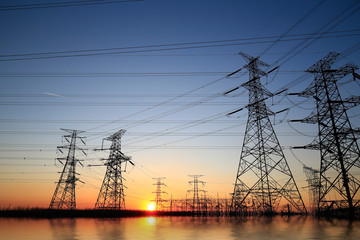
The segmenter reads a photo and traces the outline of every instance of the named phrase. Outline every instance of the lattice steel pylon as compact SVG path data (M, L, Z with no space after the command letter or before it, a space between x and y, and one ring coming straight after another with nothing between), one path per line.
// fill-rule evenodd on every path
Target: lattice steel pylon
M193 181L189 181L190 184L193 184L193 189L187 191L189 192L193 192L193 197L192 202L191 209L193 213L197 214L201 213L201 202L199 196L199 192L204 192L205 194L205 190L201 189L199 189L198 185L200 182L203 186L205 183L204 181L199 181L198 178L204 176L202 175L190 175L188 176L194 178L194 180Z
M124 155L121 151L121 138L126 131L122 129L108 137L103 139L104 140L113 142L108 150L110 150L109 158L105 159L101 159L107 161L103 164L108 167L107 168L97 200L95 204L95 209L114 209L118 210L125 209L125 201L124 186L123 181L122 172L126 170L126 166L127 162L128 162L134 165L130 157ZM124 167L121 166L125 163ZM104 150L104 148L101 149Z
M359 173L360 163L360 153L357 141L356 131L351 126L346 110L360 104L360 98L355 96L342 100L337 84L338 80L352 73L354 77L359 78L359 75L355 73L357 66L351 64L347 64L338 69L330 69L340 54L332 52L306 70L314 74L315 78L313 82L302 92L297 95L307 97L313 97L316 101L316 109L307 118L300 120L292 120L308 123L318 124L318 138L314 140L311 144L297 148L313 149L320 150L321 159L320 166L320 182L318 190L318 211L321 212L333 209L348 209L349 216L354 216L354 208L360 205L359 195L360 181L355 175Z
M249 72L249 81L241 85L249 91L249 103L246 107L248 110L248 117L244 139L232 198L232 209L237 214L247 213L251 208L260 214L274 214L281 203L286 200L294 209L292 210L302 214L306 214L306 209L302 198L274 130L268 115L275 114L266 105L265 100L275 95L266 89L261 83L260 78L268 74L261 70L259 66L270 66L256 58L241 52L239 53L249 62L244 66ZM229 113L232 114L240 110Z
M153 200L155 203L155 208L157 211L162 210L163 210L163 203L167 201L168 200L163 199L161 195L163 194L167 194L167 192L161 190L162 185L163 186L166 186L166 184L161 182L163 179L167 179L164 177L160 177L156 178L152 178L157 181L156 182L156 183L152 185L156 185L157 187L156 191L151 193L155 193L155 200Z
M319 188L320 184L320 177L319 170L314 169L310 167L304 165L303 168L303 172L304 170L307 180L308 184L307 189L308 187L309 197L309 207L311 212L314 214L317 209L318 205Z
M79 162L80 164L80 160L76 159L75 154L76 150L84 150L76 146L76 139L80 139L84 143L83 138L77 135L85 131L65 129L60 129L69 133L71 134L62 136L70 145L60 146L59 145L58 149L61 153L63 151L60 149L69 149L68 154L66 158L57 158L58 161L63 164L62 160L66 160L63 170L61 174L49 206L50 209L76 209L76 201L75 190L76 182L78 181L82 182L75 176L79 174L76 171L76 163Z

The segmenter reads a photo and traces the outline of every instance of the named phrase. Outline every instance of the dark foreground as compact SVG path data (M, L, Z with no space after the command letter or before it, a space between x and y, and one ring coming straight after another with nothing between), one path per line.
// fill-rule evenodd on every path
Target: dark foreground
M158 216L192 216L192 212L165 212L155 211L133 210L103 210L87 209L73 210L53 209L49 209L33 208L31 209L10 209L0 210L0 217L23 218L108 218L131 217L135 217Z
M244 212L240 214L232 212L202 212L197 213L190 211L157 211L135 210L125 210L103 209L79 209L73 210L38 208L31 208L25 209L18 208L20 209L0 209L0 218L46 218L50 219L57 218L112 218L135 217L145 217L152 216L156 217L167 216L228 216L239 217L262 216L274 217L277 216L289 216L302 215L297 213L285 212L278 213L274 212L270 213L254 213ZM349 215L348 211L341 210L343 211L330 211L319 212L316 214L307 214L309 215L329 219L360 219L360 212L356 210L355 215Z

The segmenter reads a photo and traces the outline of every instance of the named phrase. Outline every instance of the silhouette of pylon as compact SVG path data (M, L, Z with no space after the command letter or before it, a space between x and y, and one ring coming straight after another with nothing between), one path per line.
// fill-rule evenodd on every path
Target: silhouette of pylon
M129 162L134 165L131 160L131 157L125 156L121 151L121 138L126 131L122 129L108 137L103 139L103 140L111 141L112 143L109 149L110 151L109 157L106 159L101 159L107 161L103 164L108 167L107 168L106 172L95 206L96 209L125 209L125 201L124 186L123 181L122 172L126 170L126 166L121 166Z
M204 192L205 194L205 190L199 189L198 183L199 184L200 182L203 186L205 183L204 181L200 181L197 179L201 177L204 175L190 175L188 176L194 178L194 180L193 181L189 181L190 184L193 184L193 188L192 190L188 190L188 192L193 192L192 206L191 207L193 213L197 214L201 213L201 203L199 195L199 192Z
M65 129L60 129L71 134L69 135L63 135L64 139L70 144L68 145L58 147L58 151L62 152L61 148L62 149L69 149L68 154L66 158L56 158L62 165L64 160L65 162L64 167L58 182L51 201L49 207L51 209L76 209L76 203L75 190L76 182L78 181L82 182L75 175L79 175L76 171L76 163L81 161L75 158L75 154L76 150L84 150L76 146L76 139L80 139L84 144L83 137L79 137L78 134L83 133L84 131Z
M259 68L262 66L270 66L256 58L241 52L239 53L249 62L244 66L249 72L249 81L241 85L249 91L249 103L246 107L248 110L248 118L246 128L234 189L232 196L232 210L238 213L247 212L252 209L261 214L273 214L277 211L279 206L284 202L289 204L299 213L306 214L306 209L300 193L282 150L268 115L276 114L266 106L265 100L276 95L265 89L260 80L261 77L268 74ZM229 114L240 111L238 110Z
M167 194L167 192L161 190L161 187L167 185L164 183L162 183L162 180L167 179L164 177L160 177L156 178L152 178L157 181L155 182L157 183L152 184L157 186L156 191L152 193L155 193L155 200L153 200L155 203L155 208L157 211L162 210L163 210L163 202L166 202L166 200L162 198L161 194Z
M360 163L360 151L359 151L357 131L353 129L347 114L347 109L356 106L360 104L360 96L351 96L343 101L337 86L337 81L346 76L352 74L354 79L360 77L355 71L358 67L351 64L347 64L338 69L331 68L340 54L332 52L310 67L307 72L313 73L315 78L308 88L297 95L307 97L313 97L316 101L316 109L307 118L299 120L291 120L307 123L318 124L318 138L308 145L295 148L301 148L319 150L321 158L319 174L318 194L317 195L318 212L328 211L334 209L348 210L348 214L351 218L355 216L355 207L358 207L360 203L359 197L360 181L355 175L359 173Z

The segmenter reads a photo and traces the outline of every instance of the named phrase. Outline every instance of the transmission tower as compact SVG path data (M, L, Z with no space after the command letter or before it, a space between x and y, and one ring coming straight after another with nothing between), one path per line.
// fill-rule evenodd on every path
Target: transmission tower
M83 138L77 135L84 132L84 131L65 129L60 129L71 134L67 135L64 135L63 138L68 144L68 145L56 147L62 153L62 149L68 149L68 154L66 158L56 158L61 164L65 165L61 174L51 201L49 207L51 209L76 209L75 186L77 181L82 182L75 175L79 175L76 171L76 164L78 161L81 165L81 161L75 158L75 150L81 150L85 153L82 149L76 146L76 140L79 139L85 144ZM65 164L63 162L65 160Z
M121 138L126 131L122 129L108 137L103 139L104 140L112 142L110 148L106 150L110 150L109 158L101 160L107 161L103 164L108 167L95 205L95 209L125 209L125 198L123 181L122 172L126 170L126 166L127 162L134 165L131 160L131 157L125 156L121 151ZM125 166L121 166L125 163ZM105 150L103 147L102 150Z
M328 55L310 67L307 71L314 74L315 78L308 88L297 95L307 97L313 97L316 101L316 109L307 118L300 120L294 120L318 125L318 137L311 144L297 148L313 149L320 150L321 160L320 164L318 194L318 212L327 211L333 209L348 209L349 216L354 216L354 208L359 206L360 202L358 193L360 186L360 180L354 176L359 173L360 163L360 153L357 141L358 140L357 131L352 128L346 110L360 104L360 97L352 96L342 101L337 85L338 80L352 73L355 79L360 77L355 72L357 66L351 64L347 64L338 69L331 69L331 67L338 57L338 53L329 53Z
M193 189L192 190L188 190L188 192L193 192L192 208L192 212L197 214L201 213L201 202L199 196L199 191L205 193L205 190L199 189L198 185L200 182L203 186L205 183L204 181L199 181L198 178L204 176L202 175L189 175L189 177L195 178L191 181L188 182L193 185Z
M155 197L155 201L154 199L156 210L158 211L163 209L163 202L166 202L166 200L162 199L161 194L167 194L167 192L161 190L161 186L166 186L166 184L161 182L163 179L167 179L164 177L160 177L156 178L152 178L157 181L156 182L155 184L152 184L157 186L157 190L155 192L151 192L156 194Z
M304 165L303 168L303 172L304 170L307 179L308 185L309 198L310 206L310 210L311 212L315 212L317 208L318 204L318 200L319 192L318 190L320 185L320 177L319 170L316 170L310 167Z
M241 85L249 91L249 103L246 107L248 110L248 118L234 189L232 196L232 208L237 213L246 212L251 208L256 208L256 211L262 214L273 214L277 209L284 198L299 213L306 214L306 208L282 150L268 115L276 114L266 107L265 100L282 92L274 94L264 88L259 78L268 74L261 70L260 66L270 66L256 58L241 52L239 54L249 62L244 66L249 72L249 81ZM228 114L229 115L242 110L240 109Z

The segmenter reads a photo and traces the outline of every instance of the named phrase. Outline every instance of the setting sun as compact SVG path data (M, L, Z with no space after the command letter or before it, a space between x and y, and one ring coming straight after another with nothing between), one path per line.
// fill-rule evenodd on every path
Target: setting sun
M155 209L155 203L149 203L147 206L147 210L150 211L154 211Z

